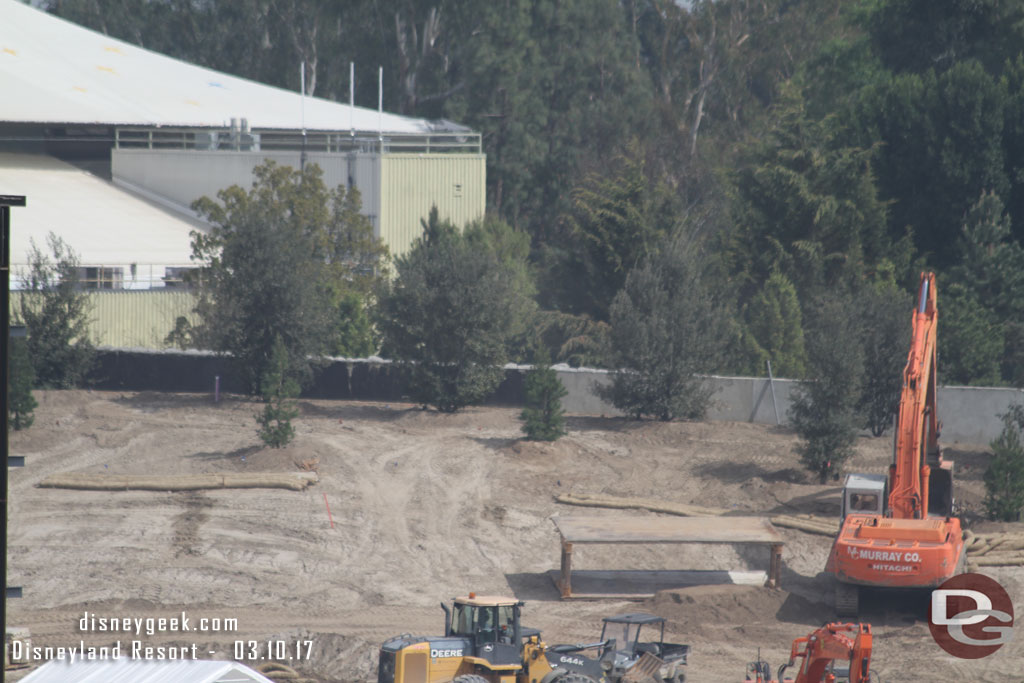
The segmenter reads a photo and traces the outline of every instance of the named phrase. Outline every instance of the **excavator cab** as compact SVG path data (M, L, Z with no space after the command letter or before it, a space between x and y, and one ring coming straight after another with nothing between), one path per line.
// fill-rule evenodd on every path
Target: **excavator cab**
M844 521L848 514L868 514L882 516L885 511L885 502L887 498L887 479L886 475L866 474L848 474L845 481L841 506L841 517Z

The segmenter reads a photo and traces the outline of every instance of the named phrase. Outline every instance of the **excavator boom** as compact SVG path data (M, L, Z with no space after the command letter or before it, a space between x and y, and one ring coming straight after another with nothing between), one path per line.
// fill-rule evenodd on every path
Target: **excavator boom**
M936 336L937 320L935 278L933 273L922 274L918 302L913 314L911 346L904 372L897 426L895 457L890 476L889 508L893 517L899 519L919 519L927 517L929 506L929 491L930 467L927 460L939 461L939 454L937 441L938 425L936 414Z

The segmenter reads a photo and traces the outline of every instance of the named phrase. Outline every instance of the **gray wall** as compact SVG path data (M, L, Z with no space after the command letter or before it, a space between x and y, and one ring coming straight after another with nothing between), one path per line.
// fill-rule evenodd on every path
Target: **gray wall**
M986 445L998 436L1003 426L999 418L1014 403L1024 404L1024 391L1018 389L952 386L939 388L937 403L943 445L958 443ZM714 403L708 414L709 419L770 424L776 424L776 405L780 422L785 425L795 381L777 378L773 383L775 402L767 379L711 376L708 380L714 389ZM563 400L563 408L570 414L617 416L623 414L596 395L594 387L609 382L607 371L584 369L574 369L560 365L555 367L568 394Z
M196 150L150 149L112 149L112 175L115 182L143 190L185 208L202 195L214 198L219 190L236 184L246 189L252 187L254 167L267 159L296 168L300 167L301 155L299 151L226 151L208 152ZM363 213L370 217L379 234L380 192L380 159L378 154L308 152L306 162L318 164L324 173L324 181L328 188L347 185L350 177L361 193Z
M106 348L101 350L98 364L91 379L96 388L144 391L212 392L215 375L221 378L221 392L242 392L244 388L233 375L230 360L211 353L192 351ZM939 387L938 408L943 446L959 443L985 446L999 435L1002 425L999 417L1013 403L1024 403L1024 391L1015 389L971 387ZM389 360L372 359L336 359L321 371L302 395L313 398L408 401L407 376ZM712 420L776 424L776 407L779 421L785 425L795 381L777 378L770 387L767 379L711 376L707 378L714 390L713 404L707 417ZM556 372L568 392L562 403L566 412L573 415L620 417L621 413L597 395L595 386L610 382L608 371L570 368L565 365L555 365ZM505 380L487 403L503 405L523 405L523 379L528 366L505 366Z

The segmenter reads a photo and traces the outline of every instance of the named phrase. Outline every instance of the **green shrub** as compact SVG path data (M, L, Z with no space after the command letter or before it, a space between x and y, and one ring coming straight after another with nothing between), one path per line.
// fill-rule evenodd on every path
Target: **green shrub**
M525 376L525 407L521 414L521 418L524 422L523 429L528 439L537 440L553 441L566 434L564 423L564 412L560 400L567 395L567 391L546 358L540 358Z

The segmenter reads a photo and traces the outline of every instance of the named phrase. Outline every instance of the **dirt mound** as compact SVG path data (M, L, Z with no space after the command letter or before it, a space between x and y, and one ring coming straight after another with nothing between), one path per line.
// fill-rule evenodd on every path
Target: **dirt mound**
M799 596L784 591L761 587L734 585L715 585L690 587L659 592L645 603L645 609L666 619L675 631L686 633L699 632L701 628L713 625L726 626L763 622L767 616L791 622L812 624L822 620L822 615L831 612L827 606L813 603Z

